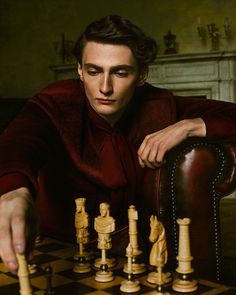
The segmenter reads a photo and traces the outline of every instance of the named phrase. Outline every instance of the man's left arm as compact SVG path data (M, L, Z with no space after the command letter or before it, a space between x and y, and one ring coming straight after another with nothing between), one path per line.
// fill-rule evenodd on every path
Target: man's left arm
M159 131L150 134L145 137L138 151L138 159L141 167L148 167L153 168L160 167L165 162L164 158L166 153L173 148L189 137L207 137L212 139L221 138L221 139L236 138L236 104L207 99L175 97L176 109L176 123L173 124Z
M194 119L186 119L179 121L174 124L167 127L161 130L148 135L144 139L138 151L138 158L140 166L144 168L145 166L153 169L159 167L163 164L166 152L170 150L179 144L187 138L195 136L198 137L206 137L206 126L204 121L200 118L196 118Z

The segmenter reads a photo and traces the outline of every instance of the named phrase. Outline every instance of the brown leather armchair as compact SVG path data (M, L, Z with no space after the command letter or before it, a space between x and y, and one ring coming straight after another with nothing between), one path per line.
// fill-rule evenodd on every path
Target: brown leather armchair
M224 196L228 195L234 191L236 187L236 142L211 142L206 140L194 139L186 141L169 153L167 163L159 170L155 171L147 170L144 181L143 197L141 201L142 215L143 220L142 225L147 226L149 215L159 211L159 218L165 224L170 256L169 258L172 269L176 267L176 256L178 252L178 227L176 219L186 217L191 218L190 231L191 253L194 258L193 263L196 275L201 277L220 280L225 280L226 278L222 270L221 233L220 224L219 207L220 199ZM143 230L144 236L147 230Z

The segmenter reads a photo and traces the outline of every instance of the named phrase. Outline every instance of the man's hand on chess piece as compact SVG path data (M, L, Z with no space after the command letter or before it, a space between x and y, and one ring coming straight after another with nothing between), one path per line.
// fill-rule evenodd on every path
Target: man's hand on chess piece
M0 254L3 261L6 266L12 273L16 274L18 267L18 265L16 257L16 253L23 254L24 252L29 259L32 255L32 251L37 231L37 216L36 209L33 202L30 192L27 187L22 187L4 194L0 198Z

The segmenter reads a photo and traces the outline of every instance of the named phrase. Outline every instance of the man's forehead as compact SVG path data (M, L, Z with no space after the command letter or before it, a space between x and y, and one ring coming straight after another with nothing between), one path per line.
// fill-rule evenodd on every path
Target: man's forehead
M83 60L83 64L95 64L99 66L106 65L115 66L124 64L134 66L136 65L136 61L134 56L131 50L128 46L124 45L110 44L105 44L89 41L85 46L82 59Z

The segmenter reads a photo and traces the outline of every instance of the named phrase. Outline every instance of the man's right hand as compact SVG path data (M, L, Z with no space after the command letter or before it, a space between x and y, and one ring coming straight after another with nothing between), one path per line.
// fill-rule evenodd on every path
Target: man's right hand
M27 257L33 249L35 238L36 236L38 223L37 222L37 213L29 189L25 187L22 187L4 194L0 198L0 255L3 261L6 266L12 273L17 273L18 265L15 253L25 253Z

